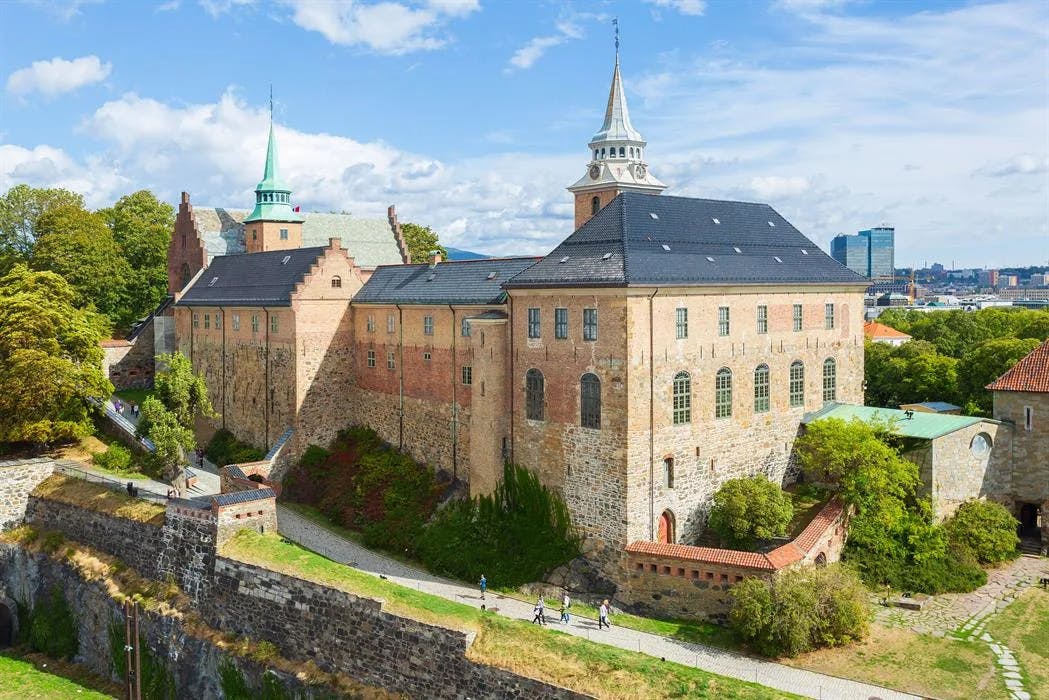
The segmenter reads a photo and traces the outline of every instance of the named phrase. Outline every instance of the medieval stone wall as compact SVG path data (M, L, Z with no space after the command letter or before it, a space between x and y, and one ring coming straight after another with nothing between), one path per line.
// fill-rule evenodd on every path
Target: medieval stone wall
M935 439L931 445L931 481L925 481L925 469L922 470L923 483L930 485L935 519L942 520L949 517L967 500L984 498L1002 501L1008 506L1012 505L1005 496L1009 491L1011 472L1008 468L1000 468L990 458L995 449L1002 454L1009 452L1011 435L1008 427L988 421L975 424ZM974 437L983 434L993 447L985 454L975 454L971 448ZM909 453L905 457L912 459Z
M1010 506L1018 517L1020 505L1024 503L1040 504L1041 516L1041 527L1043 546L1049 542L1049 394L1043 393L994 391L994 418L1010 422L1007 429L1012 441L1007 451L996 447L993 454L995 463L1008 462L1008 486L1003 489L1000 500ZM1031 407L1033 415L1031 430L1026 430L1024 412L1025 407ZM1003 435L1005 427L998 434Z
M0 531L12 528L22 523L25 517L30 492L41 482L53 473L54 460L43 458L23 460L0 461Z
M117 340L103 342L103 353L102 370L117 390L153 387L156 353L154 343L155 323L152 317L141 329L133 341Z

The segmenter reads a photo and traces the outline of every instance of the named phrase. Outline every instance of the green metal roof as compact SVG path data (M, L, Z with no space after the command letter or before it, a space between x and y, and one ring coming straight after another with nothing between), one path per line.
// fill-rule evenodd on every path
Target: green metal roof
M290 203L290 189L280 176L278 155L273 122L270 126L268 145L263 178L256 187L256 203L254 209L243 221L247 222L258 221L302 222L304 218L292 210Z
M981 422L995 422L987 419L977 417L921 412L914 411L908 419L905 410L834 403L829 403L820 410L806 414L802 421L804 425L821 419L832 418L847 421L857 419L866 422L891 422L897 434L906 437L926 439L934 439Z

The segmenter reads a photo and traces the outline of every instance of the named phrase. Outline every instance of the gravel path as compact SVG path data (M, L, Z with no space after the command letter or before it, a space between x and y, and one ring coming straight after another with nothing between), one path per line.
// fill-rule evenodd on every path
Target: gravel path
M813 698L851 700L886 700L918 697L884 688L789 667L712 647L678 641L652 634L617 627L612 616L612 629L598 630L595 620L573 617L569 626L551 622L561 631L613 646L662 658L714 673ZM438 577L367 549L318 526L286 508L278 506L278 526L282 536L326 557L374 575L380 575L402 585L472 606L486 605L489 611L508 617L527 621L532 619L532 604L490 592L483 601L477 588ZM548 609L548 620L555 621L558 613Z

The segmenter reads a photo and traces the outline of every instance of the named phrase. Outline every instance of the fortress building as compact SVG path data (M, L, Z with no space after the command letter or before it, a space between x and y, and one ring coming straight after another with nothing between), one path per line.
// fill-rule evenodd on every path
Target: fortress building
M468 484L472 494L491 490L508 459L536 471L544 482L563 493L575 522L592 542L595 560L614 565L631 542L693 543L704 526L711 496L727 479L761 473L777 481L791 478L791 452L803 415L829 402L862 403L864 278L836 262L768 205L666 196L645 159L646 143L630 121L617 58L603 125L589 142L585 175L568 188L575 198L575 231L546 256L447 262L436 257L409 265L392 211L388 223L298 212L290 207L292 192L280 177L272 128L264 174L251 215L219 209L194 212L184 194L168 264L175 302L176 344L205 376L223 427L263 448L291 430L291 458L350 424L367 424L399 448Z

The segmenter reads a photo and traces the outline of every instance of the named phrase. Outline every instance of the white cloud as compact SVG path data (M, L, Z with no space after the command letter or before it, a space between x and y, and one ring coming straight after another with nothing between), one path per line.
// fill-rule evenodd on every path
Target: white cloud
M751 178L749 188L759 197L765 200L796 196L804 193L810 189L810 183L808 178L799 176L787 176L759 176Z
M1049 157L1044 156L1040 157L1030 153L1023 153L1005 161L987 165L977 170L975 174L993 177L1000 177L1019 174L1023 175L1044 173L1049 171Z
M199 0L200 4L203 8L210 16L217 17L221 15L232 11L237 8L253 5L256 0Z
M509 60L510 66L506 70L531 68L549 49L569 41L583 38L585 34L581 26L577 23L576 18L593 17L589 15L577 15L572 19L561 19L555 25L555 34L534 37L516 51Z
M103 81L112 72L112 63L103 63L95 54L70 60L57 57L47 61L35 61L28 67L14 71L8 78L6 86L8 91L17 95L23 95L34 92L38 92L48 96L52 96L71 91L83 86Z
M683 15L699 16L704 14L706 7L706 0L644 0L644 1L657 7L675 10Z
M319 33L333 44L353 46L360 45L381 53L398 55L420 50L431 50L444 46L448 40L436 34L448 17L465 17L481 7L476 0L433 0L417 8L396 2L361 3L354 0L283 0L292 10L291 20L302 28Z

